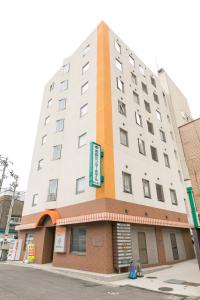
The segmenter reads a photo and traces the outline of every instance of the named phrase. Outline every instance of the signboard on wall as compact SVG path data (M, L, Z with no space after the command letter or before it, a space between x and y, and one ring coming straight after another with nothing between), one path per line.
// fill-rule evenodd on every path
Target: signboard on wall
M7 260L12 260L10 261L16 260L16 261L20 259L20 255L22 246L22 239L15 239L11 241L9 246L9 250L7 258Z
M132 259L132 250L131 231L131 225L126 223L118 223L118 222L113 224L113 236L114 256L114 266L118 269L129 266Z
M66 227L56 227L55 238L54 248L54 252L59 253L65 253L66 251Z
M20 256L22 247L22 239L18 239L17 242L18 240L17 244L17 248L16 250L15 259L16 261L20 260Z
M94 142L91 142L90 145L90 165L89 182L89 186L94 187L101 187L102 183L103 183L102 168L102 161L103 153L101 149L101 145L98 144Z
M35 256L35 244L33 243L29 243L27 246L27 258L29 262L34 262L36 257Z

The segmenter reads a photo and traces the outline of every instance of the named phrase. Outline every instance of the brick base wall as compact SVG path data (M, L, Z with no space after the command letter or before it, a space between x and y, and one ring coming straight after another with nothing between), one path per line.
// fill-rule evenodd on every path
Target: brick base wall
M115 272L113 265L113 256L112 233L112 222L95 222L82 224L80 225L85 227L87 231L86 236L86 251L85 255L78 255L71 252L70 246L71 226L66 226L66 237L67 235L66 249L66 253L53 253L53 266L60 267L69 268L107 274ZM51 240L49 228L50 223L45 223L45 226L32 230L19 231L19 236L23 241L22 250L20 260L24 260L24 244L26 233L30 232L34 234L34 240L36 252L36 263L44 263L49 262L49 257L51 257L52 249L50 254L49 250L49 241ZM155 229L155 233L157 245L158 257L158 265L166 264L165 247L164 247L162 227L157 226ZM181 229L182 236L186 254L186 259L191 259L195 257L189 229ZM149 267L152 265L143 265L143 267Z
M58 253L54 253L53 261L53 265L57 267L62 267L71 268L100 273L110 273L114 272L113 265L112 237L112 224L107 222L102 223L94 223L84 224L87 230L86 247L86 255L76 255L70 252L70 229L69 225L67 228L67 246L66 253L62 254Z

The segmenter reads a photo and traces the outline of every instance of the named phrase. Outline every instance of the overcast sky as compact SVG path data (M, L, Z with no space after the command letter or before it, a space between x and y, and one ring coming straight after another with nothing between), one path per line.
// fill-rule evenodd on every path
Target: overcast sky
M156 59L159 67L164 68L182 91L187 98L194 118L200 117L199 91L200 49L200 1L168 0L140 0L136 1L132 0L36 0L1 0L0 5L0 102L0 154L7 156L14 162L13 168L20 177L20 189L25 191L28 177L38 120L42 98L44 85L61 66L64 58L70 56L95 28L101 20L105 21L111 28L144 62L149 68L156 72Z

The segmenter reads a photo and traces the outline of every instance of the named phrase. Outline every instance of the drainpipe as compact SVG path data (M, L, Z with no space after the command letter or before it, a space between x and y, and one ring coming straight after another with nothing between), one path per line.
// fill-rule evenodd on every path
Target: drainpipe
M187 191L190 205L193 221L194 225L194 229L192 229L193 234L194 244L196 255L197 260L199 268L200 271L200 228L197 214L196 209L196 207L193 192L191 185L187 187Z
M191 187L187 187L187 191L189 199L191 210L193 220L194 226L195 228L199 228L199 224L196 210L195 201L194 199L192 187L190 186Z

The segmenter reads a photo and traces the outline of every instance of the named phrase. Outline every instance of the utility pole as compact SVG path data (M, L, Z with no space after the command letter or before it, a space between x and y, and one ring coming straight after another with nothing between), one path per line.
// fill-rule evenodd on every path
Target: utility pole
M8 249L7 248L8 238L10 226L11 217L16 195L16 189L18 186L18 182L19 176L14 174L15 173L11 172L11 176L14 178L14 182L11 184L12 190L13 188L12 193L13 191L8 215L6 226L4 236L2 247L2 251L0 257L1 260L5 260L6 258L6 253Z
M8 164L8 159L7 157L5 158L1 156L0 157L0 165L3 165L2 175L0 181L0 192L1 192L3 184L3 182L5 178L6 169L7 169L9 162Z

